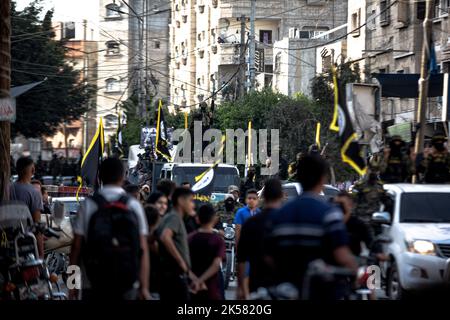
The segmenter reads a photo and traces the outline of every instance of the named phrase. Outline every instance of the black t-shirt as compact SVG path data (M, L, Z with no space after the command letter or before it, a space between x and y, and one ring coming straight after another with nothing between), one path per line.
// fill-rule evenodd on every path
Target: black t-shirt
M196 221L195 217L191 216L189 216L184 219L184 222L187 233L188 234L189 234L195 231L199 228L199 226Z
M265 263L264 256L264 247L265 235L267 227L267 220L270 213L274 209L263 209L262 212L250 218L243 224L237 252L237 262L249 262L250 266L249 283L250 292L256 291L259 287L266 287L274 284L273 282L272 269Z
M365 244L368 249L372 249L371 248L374 236L372 231L370 227L360 219L352 215L347 222L346 225L349 237L349 245L350 249L355 256L359 256L361 252L361 241Z

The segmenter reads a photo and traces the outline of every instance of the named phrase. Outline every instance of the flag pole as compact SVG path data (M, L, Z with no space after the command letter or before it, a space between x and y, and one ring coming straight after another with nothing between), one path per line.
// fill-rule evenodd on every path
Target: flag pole
M320 138L321 123L319 121L316 126L316 136L315 141L317 145L320 148L321 147Z
M156 135L155 150L157 154L159 150L158 149L159 135L160 125L160 121L161 107L162 103L161 98L159 101L157 117L157 122Z
M424 33L422 48L421 71L419 82L419 98L416 116L417 116L416 123L417 124L415 142L415 153L416 155L423 152L424 132L426 120L427 100L428 96L429 76L428 64L430 55L430 45L433 45L430 40L432 36L433 21L432 23L434 4L434 0L426 0L426 11L425 18L423 22L423 35ZM417 174L414 174L412 178L412 183L417 183Z

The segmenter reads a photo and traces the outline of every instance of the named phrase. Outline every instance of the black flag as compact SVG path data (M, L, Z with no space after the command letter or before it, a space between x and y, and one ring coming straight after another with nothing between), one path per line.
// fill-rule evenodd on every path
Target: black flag
M166 125L164 119L164 114L162 108L162 102L160 99L159 103L157 115L156 142L155 144L156 148L156 154L158 158L163 158L170 162L172 160L170 156L168 138Z
M364 175L366 172L366 164L364 159L361 155L360 147L357 140L357 135L354 130L346 103L345 92L338 82L335 68L333 71L334 93L334 113L332 122L330 126L330 129L339 133L341 148L341 156L343 161L355 169L359 175Z
M225 136L222 136L221 141L221 146L218 153L216 157L217 159L212 165L212 166L207 169L199 175L195 177L195 183L192 187L192 191L195 193L194 197L196 201L203 202L209 202L213 191L214 183L216 176L216 171L217 167L222 161L224 145L225 140Z
M99 166L102 160L104 149L104 132L102 119L100 117L99 125L97 130L92 140L88 149L82 159L81 166L81 173L79 178L80 188L83 182L88 186L97 188L100 184L99 185L98 174Z

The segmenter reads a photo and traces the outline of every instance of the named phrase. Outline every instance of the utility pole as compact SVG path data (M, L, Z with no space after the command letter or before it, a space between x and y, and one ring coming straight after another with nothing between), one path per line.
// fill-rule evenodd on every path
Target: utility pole
M133 49L137 50L138 59L135 63L137 64L136 69L138 78L136 82L138 93L138 113L141 117L145 117L145 84L143 80L144 58L143 50L144 30L144 23L143 19L144 9L144 0L135 1L131 1L131 6L127 1L123 0L123 3L128 7L129 11L130 19L136 19L137 25L138 40L137 49L134 43ZM138 8L137 9L133 8L133 5ZM137 13L140 12L140 14Z
M89 110L84 114L83 127L83 144L82 149L83 155L86 153L87 147L88 122L89 121ZM86 59L89 59L89 55L87 53L83 53L83 80L84 84L88 84L88 78L89 72L88 68L90 64L86 62ZM87 52L86 48L87 34L87 20L84 19L83 22L83 51ZM86 104L90 105L89 100Z
M415 145L415 153L418 154L423 152L424 132L426 121L426 115L428 94L429 78L429 72L428 67L430 55L430 45L434 45L431 42L433 22L432 21L434 9L434 0L426 0L426 12L423 24L423 41L422 48L421 71L419 82L419 98L417 112L417 117L416 121L417 125ZM417 183L417 175L413 175L413 183Z
M11 10L11 0L2 0L0 3L0 98L10 98L11 71ZM0 200L9 200L10 162L10 123L7 121L1 121L0 124Z
M246 17L245 15L241 15L240 20L241 24L240 35L240 50L239 55L240 53L239 78L238 77L239 82L237 92L237 97L242 97L245 93L245 86L246 78L245 73L246 73L244 68L246 56L245 54L246 52L246 42L245 38L246 30Z
M256 0L251 0L251 10L250 23L249 46L249 90L251 91L255 89L255 76L256 78L255 69L255 53L256 49L255 34L255 26L256 4Z
M145 76L144 69L144 56L143 51L144 45L143 47L144 37L144 25L142 17L137 16L138 21L139 39L138 49L139 61L138 66L139 70L138 75L139 73L139 84L138 88L139 92L139 104L141 112L141 116L145 119L146 115L145 98L145 85L144 74ZM143 9L139 11L144 12Z

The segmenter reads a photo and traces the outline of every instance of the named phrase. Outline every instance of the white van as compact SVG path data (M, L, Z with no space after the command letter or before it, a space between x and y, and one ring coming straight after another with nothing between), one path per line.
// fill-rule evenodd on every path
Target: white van
M174 181L177 185L181 185L184 182L188 182L193 186L195 183L195 177L199 175L209 168L212 164L183 163L165 163L162 168L159 177L161 179L168 179ZM219 164L215 171L216 176L214 182L213 192L218 193L228 193L228 186L235 185L239 187L240 183L239 171L236 166L225 164Z

